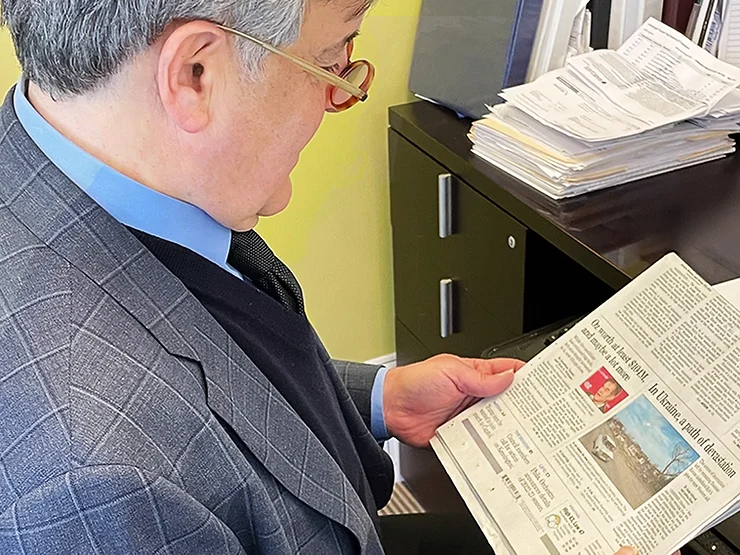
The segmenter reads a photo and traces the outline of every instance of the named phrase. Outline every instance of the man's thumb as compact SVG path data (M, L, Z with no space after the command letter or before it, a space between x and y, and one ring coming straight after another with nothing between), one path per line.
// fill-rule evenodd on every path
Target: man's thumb
M483 398L493 396L502 392L510 386L514 378L514 368L495 374L489 374L480 372L475 369L471 368L461 376L460 385L466 395Z

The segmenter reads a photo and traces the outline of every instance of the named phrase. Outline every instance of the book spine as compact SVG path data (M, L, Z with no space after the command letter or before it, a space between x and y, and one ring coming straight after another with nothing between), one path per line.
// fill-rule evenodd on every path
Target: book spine
M543 5L543 0L519 0L517 8L508 49L506 66L504 72L502 89L525 83L533 50Z
M665 0L663 7L663 11L661 19L663 23L681 32L685 31L678 28L679 4L679 0Z
M678 0L678 5L677 24L676 28L679 32L686 33L689 21L692 11L694 4L694 0Z
M714 16L716 0L703 0L703 4L707 3L706 10L704 13L704 17L697 23L701 24L701 30L699 34L698 41L696 41L700 46L705 47L707 42L707 38L710 26Z

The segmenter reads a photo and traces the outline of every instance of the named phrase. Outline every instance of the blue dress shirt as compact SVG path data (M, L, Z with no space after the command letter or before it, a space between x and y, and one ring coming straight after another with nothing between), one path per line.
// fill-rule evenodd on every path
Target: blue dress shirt
M232 231L218 222L198 207L160 193L125 176L89 154L62 135L39 114L27 99L28 81L22 77L14 92L14 107L20 123L31 138L55 166L117 220L127 226L189 249L241 279L242 275L227 263ZM376 376L371 395L371 431L377 440L386 440L388 436L383 414L383 386L388 369L383 368Z

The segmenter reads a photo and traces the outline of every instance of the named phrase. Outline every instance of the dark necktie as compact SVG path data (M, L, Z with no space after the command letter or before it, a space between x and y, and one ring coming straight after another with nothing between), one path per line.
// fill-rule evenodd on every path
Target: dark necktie
M255 230L244 232L232 232L231 244L227 262L251 281L263 291L291 310L303 315L304 311L303 295L299 284L294 275L286 265L278 259L270 248Z

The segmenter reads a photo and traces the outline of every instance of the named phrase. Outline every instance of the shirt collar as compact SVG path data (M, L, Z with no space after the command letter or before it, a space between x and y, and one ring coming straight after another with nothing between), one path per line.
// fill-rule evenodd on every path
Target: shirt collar
M61 134L38 113L27 98L28 80L22 77L14 92L14 107L21 125L40 149L65 175L122 224L189 249L237 276L242 276L227 263L231 239L231 230L219 223L199 208L151 189L123 175L86 152Z

